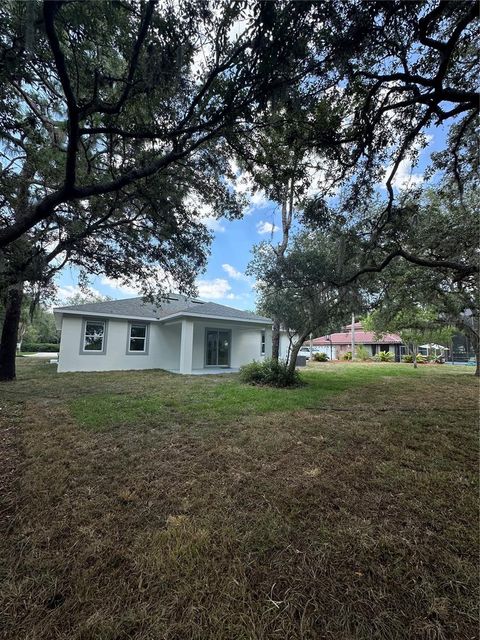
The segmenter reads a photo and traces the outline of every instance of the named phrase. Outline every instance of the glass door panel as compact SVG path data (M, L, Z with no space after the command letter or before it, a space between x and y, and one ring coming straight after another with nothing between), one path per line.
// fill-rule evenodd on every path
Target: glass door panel
M228 366L230 358L230 331L218 331L218 360L217 362L218 366Z
M206 335L206 364L209 366L215 366L217 363L217 353L218 331L213 331L207 330Z

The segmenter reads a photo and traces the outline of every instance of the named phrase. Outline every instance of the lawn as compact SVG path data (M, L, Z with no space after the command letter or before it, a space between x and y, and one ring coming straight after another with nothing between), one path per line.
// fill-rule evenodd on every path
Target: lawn
M15 640L180 640L409 639L436 640L477 638L478 559L478 385L470 367L413 367L395 364L327 364L302 373L305 385L289 391L242 386L237 376L181 377L159 371L67 374L57 375L53 366L39 360L19 358L19 380L0 387L2 466L0 470L2 545L0 552L0 637Z

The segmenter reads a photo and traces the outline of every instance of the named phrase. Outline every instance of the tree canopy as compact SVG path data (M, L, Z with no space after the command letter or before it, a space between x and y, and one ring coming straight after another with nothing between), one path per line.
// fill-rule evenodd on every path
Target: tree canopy
M252 260L247 271L257 278L258 308L261 313L270 317L277 318L283 327L291 335L292 345L289 364L294 369L298 351L310 333L317 335L326 333L345 323L352 311L360 312L366 305L365 291L356 285L338 287L332 282L336 279L341 280L345 267L345 262L353 262L357 257L352 253L345 261L341 259L345 240L341 237L301 229L291 237L288 249L279 261L272 246L265 242L255 247Z

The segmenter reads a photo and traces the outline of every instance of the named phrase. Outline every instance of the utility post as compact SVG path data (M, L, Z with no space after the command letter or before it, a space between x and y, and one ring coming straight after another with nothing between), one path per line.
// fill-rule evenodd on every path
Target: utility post
M310 361L312 361L313 353L313 335L314 334L310 333Z
M355 316L353 312L352 314L351 335L351 345L352 361L354 360L355 356Z

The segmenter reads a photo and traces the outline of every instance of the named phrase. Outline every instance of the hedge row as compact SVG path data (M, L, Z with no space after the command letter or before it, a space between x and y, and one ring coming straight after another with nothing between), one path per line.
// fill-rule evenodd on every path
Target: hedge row
M59 343L34 343L22 342L21 348L21 352L31 353L46 352L50 352L54 353L59 351Z

